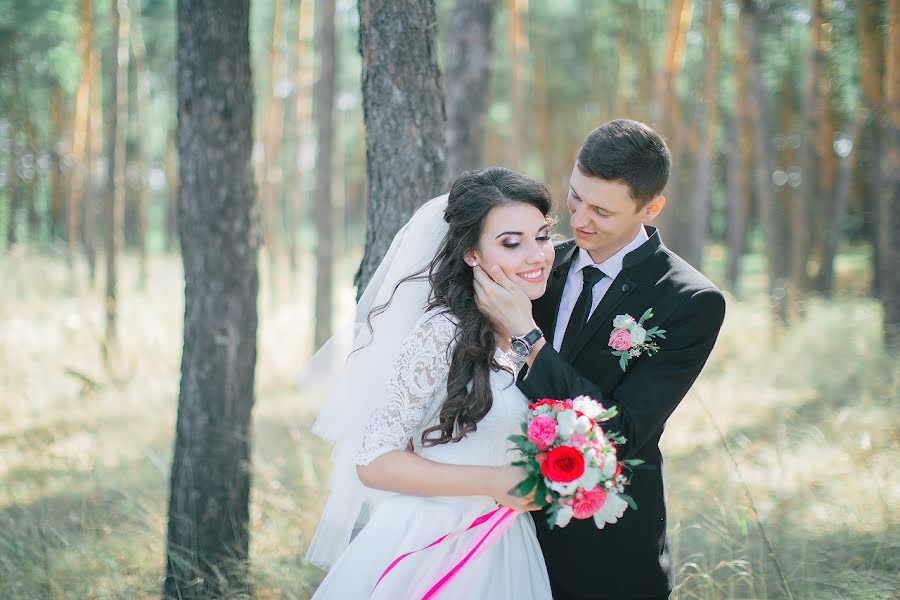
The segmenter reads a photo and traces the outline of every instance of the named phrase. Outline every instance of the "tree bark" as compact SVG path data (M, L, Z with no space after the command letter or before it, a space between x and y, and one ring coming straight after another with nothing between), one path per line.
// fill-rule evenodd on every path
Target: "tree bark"
M497 0L456 0L448 34L445 54L447 126L446 134L448 177L451 181L464 171L481 167L487 104L492 56L492 28Z
M7 195L9 199L9 210L7 221L6 241L9 248L18 242L18 218L22 203L20 181L18 174L19 162L17 140L19 126L18 95L18 74L13 60L11 68L11 79L12 97L8 111L9 119L8 160Z
M80 64L79 82L75 94L74 110L72 122L71 165L67 179L66 239L67 243L66 259L72 285L74 285L74 259L79 241L79 228L87 183L90 175L90 165L87 160L89 137L89 119L92 69L90 63L94 36L93 31L93 9L91 0L80 0L80 22L77 45L77 52Z
M361 0L359 4L364 120L366 127L367 201L367 229L365 251L356 279L357 294L361 295L396 233L422 203L446 191L445 112L435 45L436 21L434 0L419 2L411 0Z
M504 146L504 161L510 168L522 169L523 152L526 146L525 103L527 72L525 65L528 49L528 40L526 26L528 0L506 0L506 24L507 44L509 52L509 82L508 87L510 112L509 135ZM473 58L467 54L466 59Z
M900 182L900 0L888 0L888 28L884 88L884 134L885 152L882 158L882 190L879 196L879 240L882 250L882 284L883 324L886 347L891 351L900 350L900 265Z
M107 134L111 184L108 191L106 208L105 253L106 286L105 295L105 336L107 343L115 343L117 336L118 253L122 246L123 224L122 220L125 195L126 140L128 109L129 11L126 0L111 0L111 29L113 33L115 53L114 76L111 84L109 125Z
M810 0L810 38L805 69L801 118L801 141L799 163L801 178L800 192L797 197L790 205L792 213L792 240L791 265L789 281L791 290L790 301L793 307L799 310L803 305L804 298L809 288L808 263L811 247L811 231L814 225L811 211L819 195L820 167L822 158L819 154L817 134L817 107L819 103L820 91L819 80L822 70L821 36L823 21L823 11L822 0Z
M102 153L103 139L103 128L101 94L101 67L100 54L95 37L90 45L90 68L91 90L89 94L89 112L86 156L85 193L82 198L82 245L88 269L90 287L95 285L97 268L96 245L96 223L99 217L100 202L105 200L104 194L101 190L95 172L95 163Z
M750 210L750 191L752 187L752 164L751 155L752 139L748 93L746 49L739 35L736 44L736 93L734 113L730 128L730 137L732 142L728 144L726 178L727 189L726 210L727 229L726 233L728 253L726 272L726 279L729 288L736 297L740 295L741 260L746 248L746 241Z
M58 81L52 85L50 101L50 120L51 124L49 150L50 160L50 233L52 244L55 246L58 239L64 239L67 230L64 226L65 214L65 204L64 179L62 157L65 152L64 102L62 88Z
M768 290L774 318L773 331L778 331L780 325L786 322L783 282L779 276L779 262L784 254L777 228L778 213L775 196L770 175L772 173L769 142L770 138L770 126L765 108L767 95L762 78L760 66L761 56L759 44L759 20L758 9L754 0L741 0L739 18L742 36L741 42L747 50L750 116L753 124L753 148L755 167L754 169L761 221L766 247L768 282Z
M138 284L140 289L146 288L147 280L147 252L146 245L147 223L147 198L145 181L147 168L146 163L146 153L143 136L138 136L135 146L136 154L134 161L137 176L134 187L134 201L137 230L137 245L139 264ZM134 65L136 98L135 107L135 119L140 125L147 116L147 105L149 98L149 84L147 78L145 59L146 53L141 22L142 0L131 0L132 6L131 12L132 16L131 43Z
M276 241L277 237L276 210L277 183L280 177L279 168L279 159L281 139L283 128L283 101L276 96L276 87L284 74L281 46L280 40L283 36L283 0L274 0L272 30L268 50L268 63L269 69L267 90L263 96L264 108L261 127L262 154L258 159L257 179L259 187L259 204L261 208L263 241L269 265L269 284L275 281L277 256Z
M698 269L702 269L703 256L709 219L710 192L713 184L712 175L718 107L717 90L717 75L719 60L719 25L721 9L720 0L712 0L706 7L707 12L705 25L706 55L704 66L704 82L703 105L699 134L699 144L694 179L694 188L691 201L692 211L690 222L691 232L689 248L688 261Z
M317 42L320 57L319 76L315 92L317 131L316 185L315 193L316 249L315 328L314 342L315 348L321 347L331 335L333 294L334 230L332 196L333 159L335 134L334 109L336 63L335 40L335 0L321 0L318 4L319 13L316 20L318 25Z
M828 221L828 229L823 239L818 280L818 291L828 298L832 298L835 283L834 262L846 223L847 209L849 204L850 186L853 160L849 154L854 150L859 153L858 147L860 136L865 120L865 110L858 110L853 120L847 138L851 145L849 149L840 149L844 154L839 156L837 179L830 209L830 217Z
M165 599L208 599L251 595L248 574L251 412L253 405L256 355L259 239L253 174L250 162L253 142L253 92L249 38L249 0L222 3L215 0L178 1L177 73L179 178L179 227L185 278L184 345L168 514L166 576L163 589Z
M880 249L878 239L878 198L881 192L881 166L880 162L883 112L882 91L882 81L884 65L884 51L881 30L881 17L879 7L873 2L858 2L857 35L859 43L859 71L861 98L861 103L868 111L869 124L867 140L868 153L858 152L857 156L861 159L865 156L871 157L866 166L865 178L866 200L866 221L870 231L872 266L872 294L876 297L881 297L881 272Z

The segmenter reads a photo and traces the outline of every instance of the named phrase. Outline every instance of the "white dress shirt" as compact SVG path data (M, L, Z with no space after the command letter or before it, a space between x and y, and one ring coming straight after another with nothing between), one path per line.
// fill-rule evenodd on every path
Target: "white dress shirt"
M592 303L589 315L592 314L622 269L624 257L647 241L649 237L642 224L638 233L631 242L601 263L595 263L586 250L580 248L570 267L561 297L552 346L559 352L563 341L565 330L575 305L583 287L583 280L582 269L588 266L594 266L604 273L604 277L594 285L592 292Z

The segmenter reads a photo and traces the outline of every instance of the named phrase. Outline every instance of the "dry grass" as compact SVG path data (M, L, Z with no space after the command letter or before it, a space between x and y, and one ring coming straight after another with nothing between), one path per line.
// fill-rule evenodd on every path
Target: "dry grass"
M771 342L765 306L752 301L732 302L720 341L706 372L669 423L664 439L671 530L678 569L677 599L784 598L774 563L781 565L794 599L891 598L900 587L896 514L900 488L894 469L900 454L897 407L900 390L900 365L880 349L878 304L861 298L810 303L808 317ZM160 595L168 474L176 408L183 304L179 259L153 257L149 290L137 290L134 262L126 260L121 305L121 348L107 367L103 361L101 304L97 290L71 290L63 263L44 256L6 254L0 262L0 598L152 598ZM327 449L308 433L315 398L300 398L292 380L309 351L311 291L305 278L292 287L282 268L274 289L266 286L261 296L254 453L251 557L258 598L308 598L322 574L301 561L320 506L319 492L327 472ZM761 538L759 520L770 538L776 556L768 556ZM345 315L353 299L346 286L338 294ZM344 270L349 273L355 258L349 257ZM299 272L312 272L305 260ZM748 489L760 519L755 518Z

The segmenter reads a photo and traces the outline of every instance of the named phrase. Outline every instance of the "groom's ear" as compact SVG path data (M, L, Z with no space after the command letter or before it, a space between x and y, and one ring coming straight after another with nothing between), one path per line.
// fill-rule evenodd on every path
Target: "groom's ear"
M641 219L643 223L647 223L655 219L665 206L666 200L664 196L659 195L648 203L641 211L642 215Z

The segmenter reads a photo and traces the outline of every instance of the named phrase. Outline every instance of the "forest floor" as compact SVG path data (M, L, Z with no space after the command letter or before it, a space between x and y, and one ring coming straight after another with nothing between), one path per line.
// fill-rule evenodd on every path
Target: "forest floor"
M879 304L862 296L854 274L860 262L850 256L838 263L844 294L831 301L811 299L791 327L774 330L750 256L746 299L730 298L725 326L703 375L670 420L663 438L670 529L677 572L675 600L785 599L779 568L794 599L891 599L900 587L900 531L898 525L900 442L900 362L881 348ZM71 286L62 259L18 251L0 258L0 599L158 598L161 588L169 473L178 392L183 304L180 260L174 256L151 256L147 289L138 288L136 260L126 256L123 267L118 350L104 350L101 287ZM320 510L328 468L328 448L309 432L318 398L299 392L294 381L311 345L311 276L291 287L285 265L274 279L264 272L260 303L259 355L254 422L251 509L251 560L257 598L308 599L323 574L301 560ZM348 284L337 289L336 315L349 315L354 295ZM350 275L358 257L348 257L339 272ZM313 272L307 258L298 272ZM713 279L719 261L713 251Z

